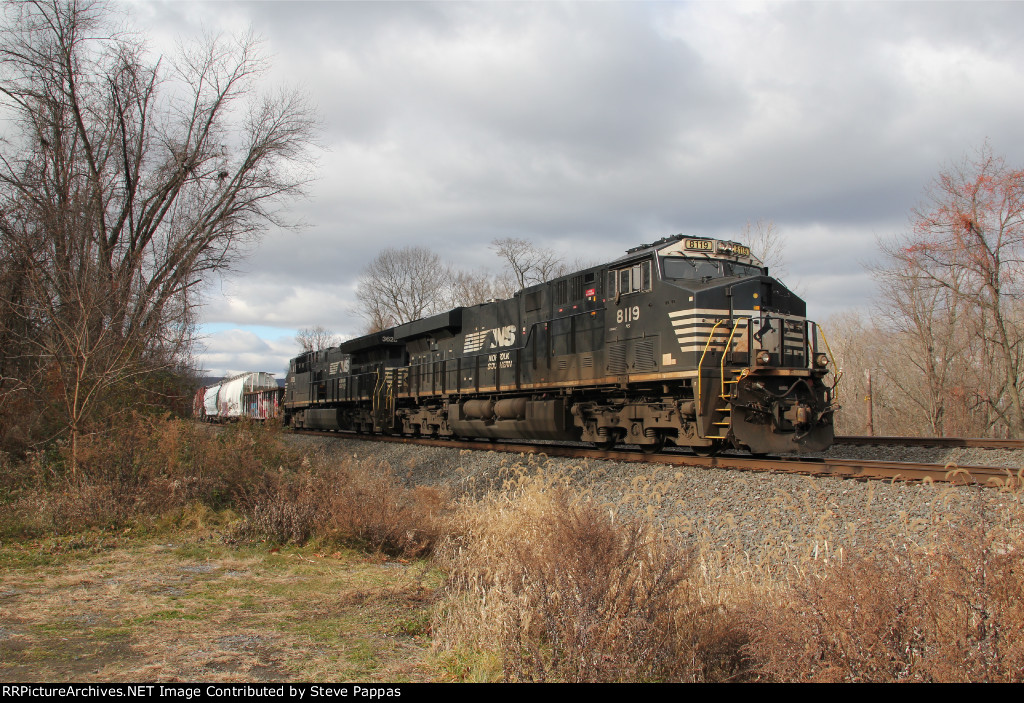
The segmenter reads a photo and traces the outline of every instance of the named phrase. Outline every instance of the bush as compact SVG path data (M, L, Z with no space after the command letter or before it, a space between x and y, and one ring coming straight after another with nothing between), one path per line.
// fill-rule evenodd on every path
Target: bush
M3 529L7 534L63 534L93 527L120 527L138 520L152 518L172 510L183 510L196 503L217 510L233 505L255 485L263 485L265 473L300 464L298 454L285 448L280 427L241 422L218 429L185 420L137 415L105 431L83 436L79 443L79 465L74 476L67 471L67 447L30 456L23 463L6 460L3 469L10 499L1 507Z
M673 680L700 681L727 679L740 673L741 634L713 594L698 588L693 557L641 521L619 519L599 505L573 496L567 489L541 476L528 480L512 499L495 496L476 506L464 506L459 522L465 533L447 543L442 559L450 574L444 603L433 626L440 645L450 652L499 651L505 680L590 682Z
M762 675L775 681L942 682L1024 682L1024 614L1019 606L1024 600L1024 553L1001 544L991 536L976 530L947 536L939 548L925 552L894 549L865 558L825 568L822 572L807 576L779 594L752 607L749 623L752 640L748 650Z
M406 488L399 483L388 465L372 460L358 461L352 458L344 458L336 462L320 455L297 472L271 475L265 484L247 496L243 507L246 517L243 534L282 543L302 543L314 537L329 542L347 544L374 552L412 557L429 554L444 528L445 498L437 489L425 487Z

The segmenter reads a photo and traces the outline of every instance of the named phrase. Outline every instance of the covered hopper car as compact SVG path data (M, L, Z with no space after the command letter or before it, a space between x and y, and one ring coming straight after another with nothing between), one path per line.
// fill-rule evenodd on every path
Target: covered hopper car
M283 406L285 421L294 427L447 437L576 440L607 447L623 442L654 451L667 444L691 447L703 455L731 447L756 453L822 450L832 443L835 386L827 344L817 324L806 319L806 304L769 273L744 244L677 235L629 250L623 258L520 290L513 298L456 309L295 357L290 363Z
M280 414L280 402L283 391L278 385L272 374L264 372L247 372L223 380L215 385L200 388L194 396L193 409L195 417L208 421L222 421L244 417L260 420L264 420L276 417Z

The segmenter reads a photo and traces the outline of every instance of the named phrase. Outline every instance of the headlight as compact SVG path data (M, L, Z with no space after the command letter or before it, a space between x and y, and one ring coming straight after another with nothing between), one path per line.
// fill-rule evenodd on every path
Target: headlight
M824 368L828 366L829 360L827 354L821 353L815 356L815 365L820 368Z
M759 365L766 365L770 363L771 357L770 353L765 350L760 350L756 355L756 360Z

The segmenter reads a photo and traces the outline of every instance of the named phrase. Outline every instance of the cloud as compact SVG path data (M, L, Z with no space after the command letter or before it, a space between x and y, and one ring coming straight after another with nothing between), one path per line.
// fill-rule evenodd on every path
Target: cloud
M488 243L501 236L532 237L574 258L613 259L627 248L677 231L734 238L748 220L773 219L790 241L790 269L813 314L868 304L873 285L859 262L874 250L875 238L905 229L907 215L939 168L988 140L1012 164L1024 164L1019 126L1024 117L1024 45L1018 39L1024 16L1022 3L191 3L131 4L162 48L205 27L233 32L249 24L265 37L273 68L265 84L303 85L323 112L326 149L320 157L320 178L294 212L312 225L302 233L270 231L236 277L209 285L205 320L293 329L319 324L352 335L362 327L352 310L354 283L363 267L384 247L427 246L455 265L477 269L499 267Z
M223 377L249 371L264 371L273 373L279 378L283 378L286 371L289 359L297 355L299 350L293 337L262 338L253 332L239 328L207 334L203 340L203 347L196 355L197 365L204 370L204 375Z

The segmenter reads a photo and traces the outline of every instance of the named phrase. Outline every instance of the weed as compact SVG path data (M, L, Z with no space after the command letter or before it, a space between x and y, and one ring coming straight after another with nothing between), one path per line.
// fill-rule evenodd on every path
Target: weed
M262 538L278 543L303 543L315 537L323 545L337 544L355 546L367 551L411 557L429 553L444 528L443 515L447 506L443 494L436 489L420 486L409 489L396 480L390 467L380 462L347 458L335 463L320 455L299 472L269 476L265 484L247 496L244 509L246 520L240 531L245 536Z
M442 557L450 572L445 600L433 624L440 647L452 652L500 652L504 679L512 681L586 681L721 680L739 673L742 636L719 603L697 586L693 556L638 519L624 520L595 503L574 496L557 477L542 472L521 481L514 497L497 494L477 505L465 504L460 519L465 533L447 543Z
M748 618L751 640L748 650L762 676L776 681L941 682L1024 682L1024 617L1018 605L1024 600L1024 552L1000 549L993 536L977 529L946 534L936 547L919 550L893 547L843 564L833 562L801 578L772 598L751 604Z

